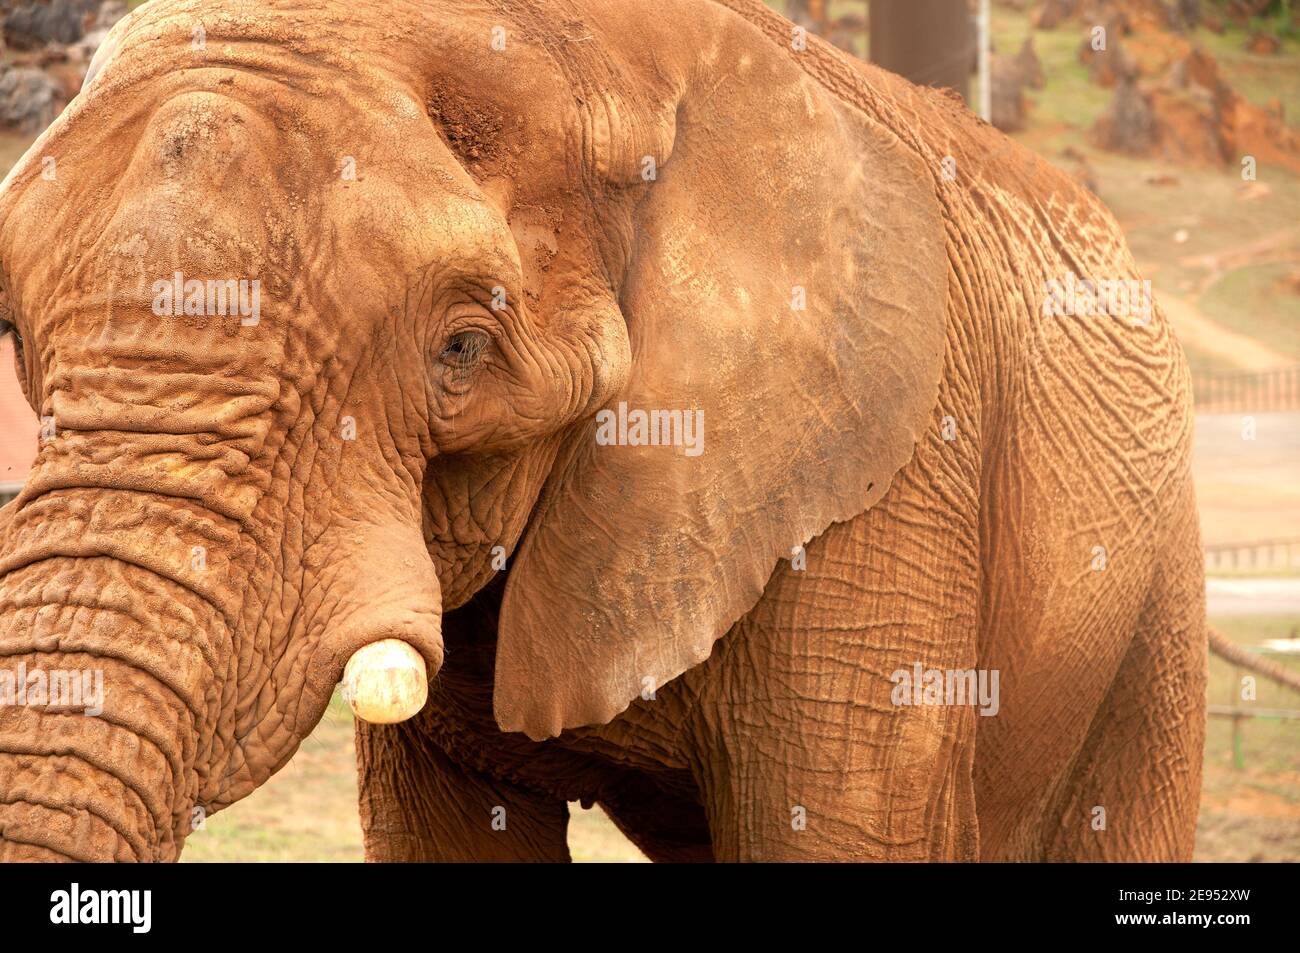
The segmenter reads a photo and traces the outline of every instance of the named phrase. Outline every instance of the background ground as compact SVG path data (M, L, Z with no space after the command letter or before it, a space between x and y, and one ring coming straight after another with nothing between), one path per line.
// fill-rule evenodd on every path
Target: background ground
M999 7L994 10L993 35L998 50L1015 51L1030 33L1047 81L1043 90L1030 90L1029 126L1014 138L1068 168L1075 168L1066 151L1081 153L1095 172L1096 191L1119 220L1144 277L1154 281L1159 304L1174 321L1193 370L1261 369L1300 362L1300 294L1279 292L1284 278L1300 275L1300 179L1276 168L1261 170L1257 183L1244 184L1236 170L1182 166L1123 157L1092 147L1085 133L1111 101L1113 90L1092 84L1078 54L1084 33L1074 22L1053 30L1031 30L1028 17ZM1205 29L1194 30L1188 38L1215 56L1223 77L1239 94L1259 107L1280 100L1289 126L1300 128L1300 41L1286 36L1280 54L1268 56L1245 52L1246 31L1229 27L1221 37Z

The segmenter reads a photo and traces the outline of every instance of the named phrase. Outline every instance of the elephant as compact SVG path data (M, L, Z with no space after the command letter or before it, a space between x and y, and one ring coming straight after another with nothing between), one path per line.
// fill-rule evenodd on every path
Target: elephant
M286 764L342 683L356 715L359 810L370 861L567 861L568 803L597 804L651 861L1188 860L1193 846L1205 726L1206 637L1201 546L1189 465L1192 414L1186 359L1106 208L1069 177L974 116L954 94L915 86L808 36L756 0L608 0L394 0L381 4L271 0L152 0L114 27L77 96L0 187L0 314L15 337L21 386L43 423L39 455L21 494L0 513L0 652L9 671L102 675L102 711L65 691L0 705L0 857L6 860L173 861L201 819L245 797Z

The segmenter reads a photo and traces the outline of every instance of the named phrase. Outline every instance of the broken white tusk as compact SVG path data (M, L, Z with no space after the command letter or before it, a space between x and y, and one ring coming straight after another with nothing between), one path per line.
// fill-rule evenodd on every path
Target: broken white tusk
M343 678L344 695L356 717L374 724L394 724L405 720L420 712L428 697L428 679L424 658L406 642L396 639L384 639L365 646L354 652L345 666Z

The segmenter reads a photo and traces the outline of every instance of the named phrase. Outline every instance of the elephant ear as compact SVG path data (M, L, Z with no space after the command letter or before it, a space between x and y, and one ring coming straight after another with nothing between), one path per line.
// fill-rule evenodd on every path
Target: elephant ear
M671 149L635 212L634 247L619 301L631 345L632 363L623 392L563 446L509 575L498 630L495 711L499 726L541 740L569 727L606 723L640 696L707 658L717 640L756 603L777 564L833 522L848 520L875 504L910 457L936 403L945 343L947 270L943 226L932 174L891 132L835 97L756 34L735 57L750 68L744 79L720 75L682 94ZM641 442L638 413L669 412L653 420L655 442Z

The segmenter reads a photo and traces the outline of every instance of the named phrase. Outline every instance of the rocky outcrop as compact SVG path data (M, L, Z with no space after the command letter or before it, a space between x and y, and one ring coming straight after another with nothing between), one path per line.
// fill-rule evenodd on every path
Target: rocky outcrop
M65 103L64 92L59 83L43 71L33 67L21 67L0 63L0 127L28 134L38 133L55 118Z
M40 131L51 122L78 91L93 54L117 20L128 12L123 0L44 0L22 3L0 15L0 24L3 28L0 49L8 48L12 54L0 62L0 128L31 135Z
M37 49L53 43L72 44L81 39L96 19L101 0L22 0L2 16L6 44L17 50Z
M1158 146L1160 135L1150 98L1139 89L1135 78L1130 75L1116 76L1117 89L1110 106L1094 125L1090 134L1091 141L1100 148L1111 151L1140 156L1151 154Z
M1300 173L1300 136L1285 123L1280 102L1261 109L1241 97L1221 78L1216 61L1204 50L1191 49L1157 82L1141 84L1135 75L1122 76L1111 104L1090 130L1091 141L1101 148L1138 156L1151 156L1189 164L1205 163L1231 167L1250 155L1261 165L1276 164Z
M1041 89L1045 84L1045 74L1033 47L1032 38L1027 38L1015 57L994 53L990 67L992 92L991 99L991 120L993 125L1004 131L1016 131L1025 127L1029 103L1024 91L1027 87Z
M1028 36L1024 41L1020 50L1016 55L1015 62L1025 85L1035 89L1042 89L1045 85L1045 74L1041 63L1034 48L1033 36Z

